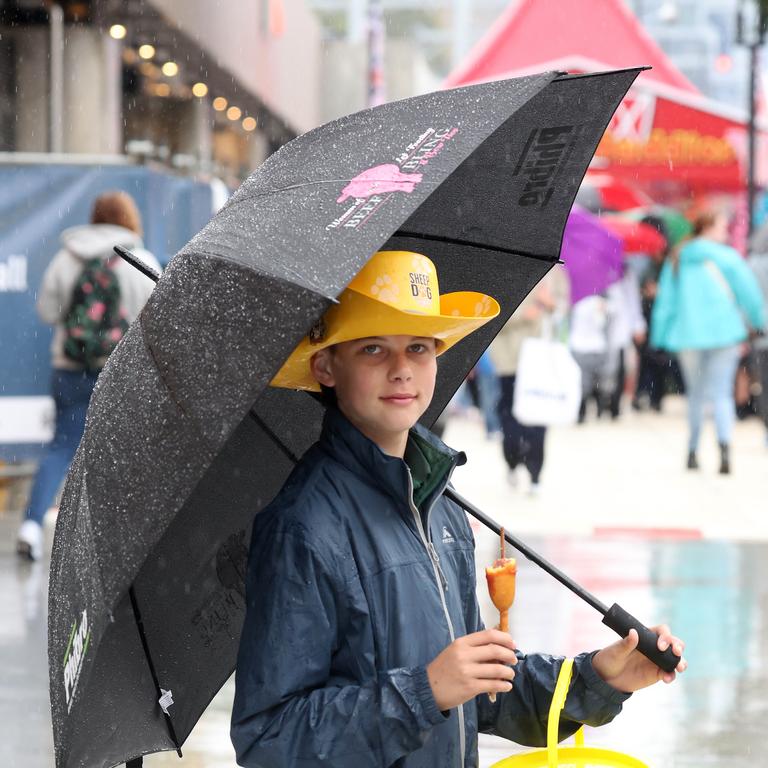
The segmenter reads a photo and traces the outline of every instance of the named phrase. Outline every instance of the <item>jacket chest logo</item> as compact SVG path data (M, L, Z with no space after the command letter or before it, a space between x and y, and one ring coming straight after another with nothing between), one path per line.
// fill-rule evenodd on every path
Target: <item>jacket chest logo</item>
M442 543L445 544L455 543L455 539L450 530L445 526L443 526L442 531Z

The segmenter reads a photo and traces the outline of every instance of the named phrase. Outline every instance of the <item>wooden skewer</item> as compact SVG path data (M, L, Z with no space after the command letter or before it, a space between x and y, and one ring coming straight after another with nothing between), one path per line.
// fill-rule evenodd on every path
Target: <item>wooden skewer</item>
M508 611L500 611L500 616L499 629L505 632L509 632L508 621ZM500 558L503 562L505 558L505 544L506 544L504 532L504 528L500 527ZM496 700L496 693L488 693L489 699L494 704Z
M499 629L504 632L509 632L508 615L508 610L500 610L500 616ZM500 557L502 561L502 566L505 559L505 543L504 528L501 526L500 533Z

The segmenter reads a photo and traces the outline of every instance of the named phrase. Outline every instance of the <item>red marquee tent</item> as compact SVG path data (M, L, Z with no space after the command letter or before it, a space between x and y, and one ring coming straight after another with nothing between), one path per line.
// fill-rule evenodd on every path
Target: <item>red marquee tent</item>
M642 73L615 114L595 155L594 168L639 185L661 202L700 193L743 191L746 181L747 130L744 113L706 98L668 59L621 0L515 0L445 83L447 88L545 70L584 72L649 64L653 68ZM758 145L758 181L768 181L768 155L761 136Z

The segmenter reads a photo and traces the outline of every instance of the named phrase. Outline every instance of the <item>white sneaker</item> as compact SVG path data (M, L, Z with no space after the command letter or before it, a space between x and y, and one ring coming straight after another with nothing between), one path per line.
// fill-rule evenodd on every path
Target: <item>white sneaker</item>
M532 482L529 488L529 495L532 497L537 497L541 495L541 486L540 482L536 483Z
M517 468L513 469L509 469L507 475L507 482L511 488L517 488L519 483L518 478Z
M43 530L41 525L32 520L25 520L20 527L17 536L17 552L20 556L33 561L41 560L43 556Z

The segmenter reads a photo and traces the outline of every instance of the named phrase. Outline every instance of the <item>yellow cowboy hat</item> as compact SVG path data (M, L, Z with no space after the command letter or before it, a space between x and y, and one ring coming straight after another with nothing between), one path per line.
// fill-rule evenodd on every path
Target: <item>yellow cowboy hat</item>
M441 354L469 334L497 316L501 308L496 300L485 294L465 291L440 295L436 270L432 261L424 255L408 251L380 251L374 254L339 297L339 303L331 307L294 350L270 383L273 387L320 391L320 387L311 374L310 360L317 351L336 344L361 338L388 335L409 335L436 338L437 354Z

